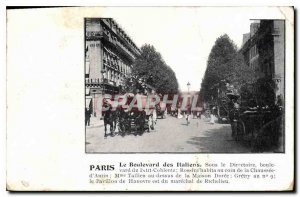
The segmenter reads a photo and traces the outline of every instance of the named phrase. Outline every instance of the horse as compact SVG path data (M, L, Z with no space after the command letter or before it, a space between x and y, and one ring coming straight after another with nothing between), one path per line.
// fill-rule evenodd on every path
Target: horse
M130 117L128 112L125 112L125 110L121 108L118 112L119 129L119 134L120 134L124 137L126 133L130 133L131 131L131 125L130 121L131 123Z
M116 128L117 120L117 112L112 110L112 108L110 105L107 110L103 112L104 119L104 123L105 133L104 137L107 137L107 125L111 126L110 127L110 134L113 138L114 134L114 132Z
M133 116L134 118L135 129L135 133L133 134L138 135L136 134L142 135L144 132L146 121L146 115L145 111L136 111Z

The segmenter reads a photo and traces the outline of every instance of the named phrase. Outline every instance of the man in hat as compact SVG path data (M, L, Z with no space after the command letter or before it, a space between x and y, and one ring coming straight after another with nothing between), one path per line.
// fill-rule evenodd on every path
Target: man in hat
M85 108L85 124L86 126L90 126L91 111L89 108Z
M111 126L110 127L110 135L113 136L114 136L113 129L112 111L112 107L110 103L109 103L107 99L104 99L103 102L103 116L105 133L104 137L107 137L107 125Z

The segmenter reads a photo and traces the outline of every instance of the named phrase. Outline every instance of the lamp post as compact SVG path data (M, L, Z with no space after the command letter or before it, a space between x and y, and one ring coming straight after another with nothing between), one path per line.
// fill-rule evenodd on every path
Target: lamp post
M188 107L190 104L190 98L189 94L190 86L191 86L190 82L187 83L188 93Z
M189 94L189 90L191 85L188 81L187 86L188 90L188 94Z

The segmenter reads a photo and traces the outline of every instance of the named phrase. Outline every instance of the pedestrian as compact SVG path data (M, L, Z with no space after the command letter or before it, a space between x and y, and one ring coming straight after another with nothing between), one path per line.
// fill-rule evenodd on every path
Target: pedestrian
M210 116L210 123L213 124L215 123L216 115L216 109L215 105L212 109Z
M178 108L177 117L179 119L181 119L183 116L182 117L180 108Z
M196 117L200 119L201 119L202 111L203 110L197 110L197 114Z
M239 104L236 99L235 101L234 99L234 107L237 111L240 107Z
M213 124L215 123L215 117L213 113L211 113L210 116L210 123Z
M276 100L276 104L278 107L282 107L283 105L283 97L280 93L280 95L278 95Z
M229 118L231 126L232 131L231 135L236 139L237 139L237 124L239 116L239 107L240 107L238 103L237 98L232 98L231 100L230 98L230 103L228 104L229 108Z
M191 110L190 106L187 106L186 115L187 127L189 125L190 121Z
M91 111L90 109L85 108L85 124L86 126L90 126Z
M153 110L153 117L152 115L153 119L153 123L156 124L157 122L157 111L155 107Z

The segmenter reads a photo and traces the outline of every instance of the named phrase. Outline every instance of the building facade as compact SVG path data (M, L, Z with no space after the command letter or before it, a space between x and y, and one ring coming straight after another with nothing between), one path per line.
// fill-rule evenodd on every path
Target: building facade
M124 81L130 74L132 70L132 65L136 57L140 54L140 50L129 37L112 18L85 18L85 76L86 98L86 107L92 109L92 114L95 116L101 116L101 110L98 105L100 97L102 99L104 94L118 94L124 86Z
M252 23L250 27L250 33L244 34L243 37L243 44L241 50L244 57L245 63L255 71L256 80L261 79L272 79L275 85L274 90L274 101L279 97L284 98L284 79L285 57L285 20L261 20Z

